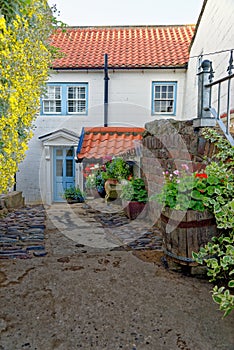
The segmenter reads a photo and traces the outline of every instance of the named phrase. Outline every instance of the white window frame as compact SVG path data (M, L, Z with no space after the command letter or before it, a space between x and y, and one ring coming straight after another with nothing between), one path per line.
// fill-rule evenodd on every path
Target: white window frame
M61 114L62 108L62 90L61 86L50 84L52 85L47 85L47 91L44 96L43 99L43 114ZM60 111L56 111L57 108L56 103L58 103L60 100ZM56 98L58 93L55 91L59 89L60 90L59 93L59 98ZM44 110L48 107L49 111ZM45 106L45 104L46 103L49 105Z
M88 83L52 83L52 82L47 84L47 93L45 93L41 100L41 115L88 115ZM55 100L56 95L55 90L59 87L60 89L60 99L58 99L61 103L61 111L56 113L56 108L53 109L46 112L45 103L46 101L48 105L51 105L47 102L50 101L52 106L53 102L56 106L56 98ZM68 95L69 88L79 88L77 89L75 89L75 99L68 99L69 93ZM76 107L75 111L69 112L69 101L75 100ZM52 99L48 98L49 92L50 88L54 88L54 98ZM85 97L79 96L78 92L80 88L84 88ZM85 105L79 112L78 106L80 101L84 101ZM46 106L49 110L50 106Z
M177 82L173 82L169 81L168 82L162 81L156 81L152 83L152 114L157 115L176 115L177 86ZM155 106L155 105L157 101L160 107L158 111Z
M86 93L87 95L87 90L85 86L83 85L78 85L76 86L72 85L68 85L67 88L67 114L82 114L86 113L86 107L87 103L86 102L87 98ZM75 89L75 94L74 98L69 98L69 91L70 87L71 89ZM69 101L73 102L75 106L75 111L69 111ZM83 93L79 91L82 89L84 89L84 93L85 97L83 98L80 96L79 95ZM81 103L84 102L84 108L80 108L83 110L79 110L79 104Z

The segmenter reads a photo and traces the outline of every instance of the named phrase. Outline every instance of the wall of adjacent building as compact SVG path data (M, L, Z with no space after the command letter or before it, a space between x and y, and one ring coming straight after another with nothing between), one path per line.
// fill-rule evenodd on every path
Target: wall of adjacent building
M197 56L202 55L202 60L208 59L208 60L212 61L214 72L214 80L225 77L227 74L227 69L230 56L230 51L226 51L234 48L234 31L233 27L234 19L234 0L207 0L204 10L201 17L200 22L191 47L187 74L185 99L184 102L184 117L187 119L191 119L197 116L198 77L197 75L200 62ZM224 84L221 95L222 95L222 104L221 113L226 111L226 104L227 84ZM217 91L215 88L212 94L213 104L214 106L217 101ZM234 99L232 96L231 107L232 109L234 106Z

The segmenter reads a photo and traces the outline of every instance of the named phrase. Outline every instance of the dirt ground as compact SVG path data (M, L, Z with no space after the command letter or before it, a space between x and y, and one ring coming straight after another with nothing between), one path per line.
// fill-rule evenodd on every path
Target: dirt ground
M210 291L211 287L207 280L188 276L165 269L161 262L161 252L150 254L113 249L97 249L82 246L64 236L48 222L46 234L46 247L48 254L44 257L28 259L0 260L1 271L0 276L1 309L0 314L0 350L53 350L71 350L76 349L115 350L119 349L130 350L234 350L234 314L222 320L222 314L212 300Z

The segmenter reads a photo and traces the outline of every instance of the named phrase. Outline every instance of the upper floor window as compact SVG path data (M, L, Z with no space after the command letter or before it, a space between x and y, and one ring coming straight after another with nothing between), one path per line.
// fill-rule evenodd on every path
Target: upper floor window
M44 114L51 113L61 113L61 105L62 99L61 90L61 86L54 86L51 85L47 86L47 91L44 96L43 103L43 112Z
M47 86L47 90L42 98L42 108L41 110L42 114L59 114L63 115L72 114L87 114L87 96L88 84L84 83L77 84L73 83L72 84L62 83L49 83Z
M176 91L177 83L175 82L153 82L153 93L152 110L153 114L168 114L175 115L176 113Z
M68 113L85 113L86 111L86 87L84 86L69 86L67 91L68 93L68 99L67 97L68 105Z

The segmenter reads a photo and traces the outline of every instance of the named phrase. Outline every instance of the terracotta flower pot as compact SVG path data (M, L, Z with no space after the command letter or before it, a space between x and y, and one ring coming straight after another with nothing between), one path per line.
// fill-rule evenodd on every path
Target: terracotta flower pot
M140 213L142 212L145 207L145 203L141 202L124 202L124 212L127 217L132 220L137 218Z

